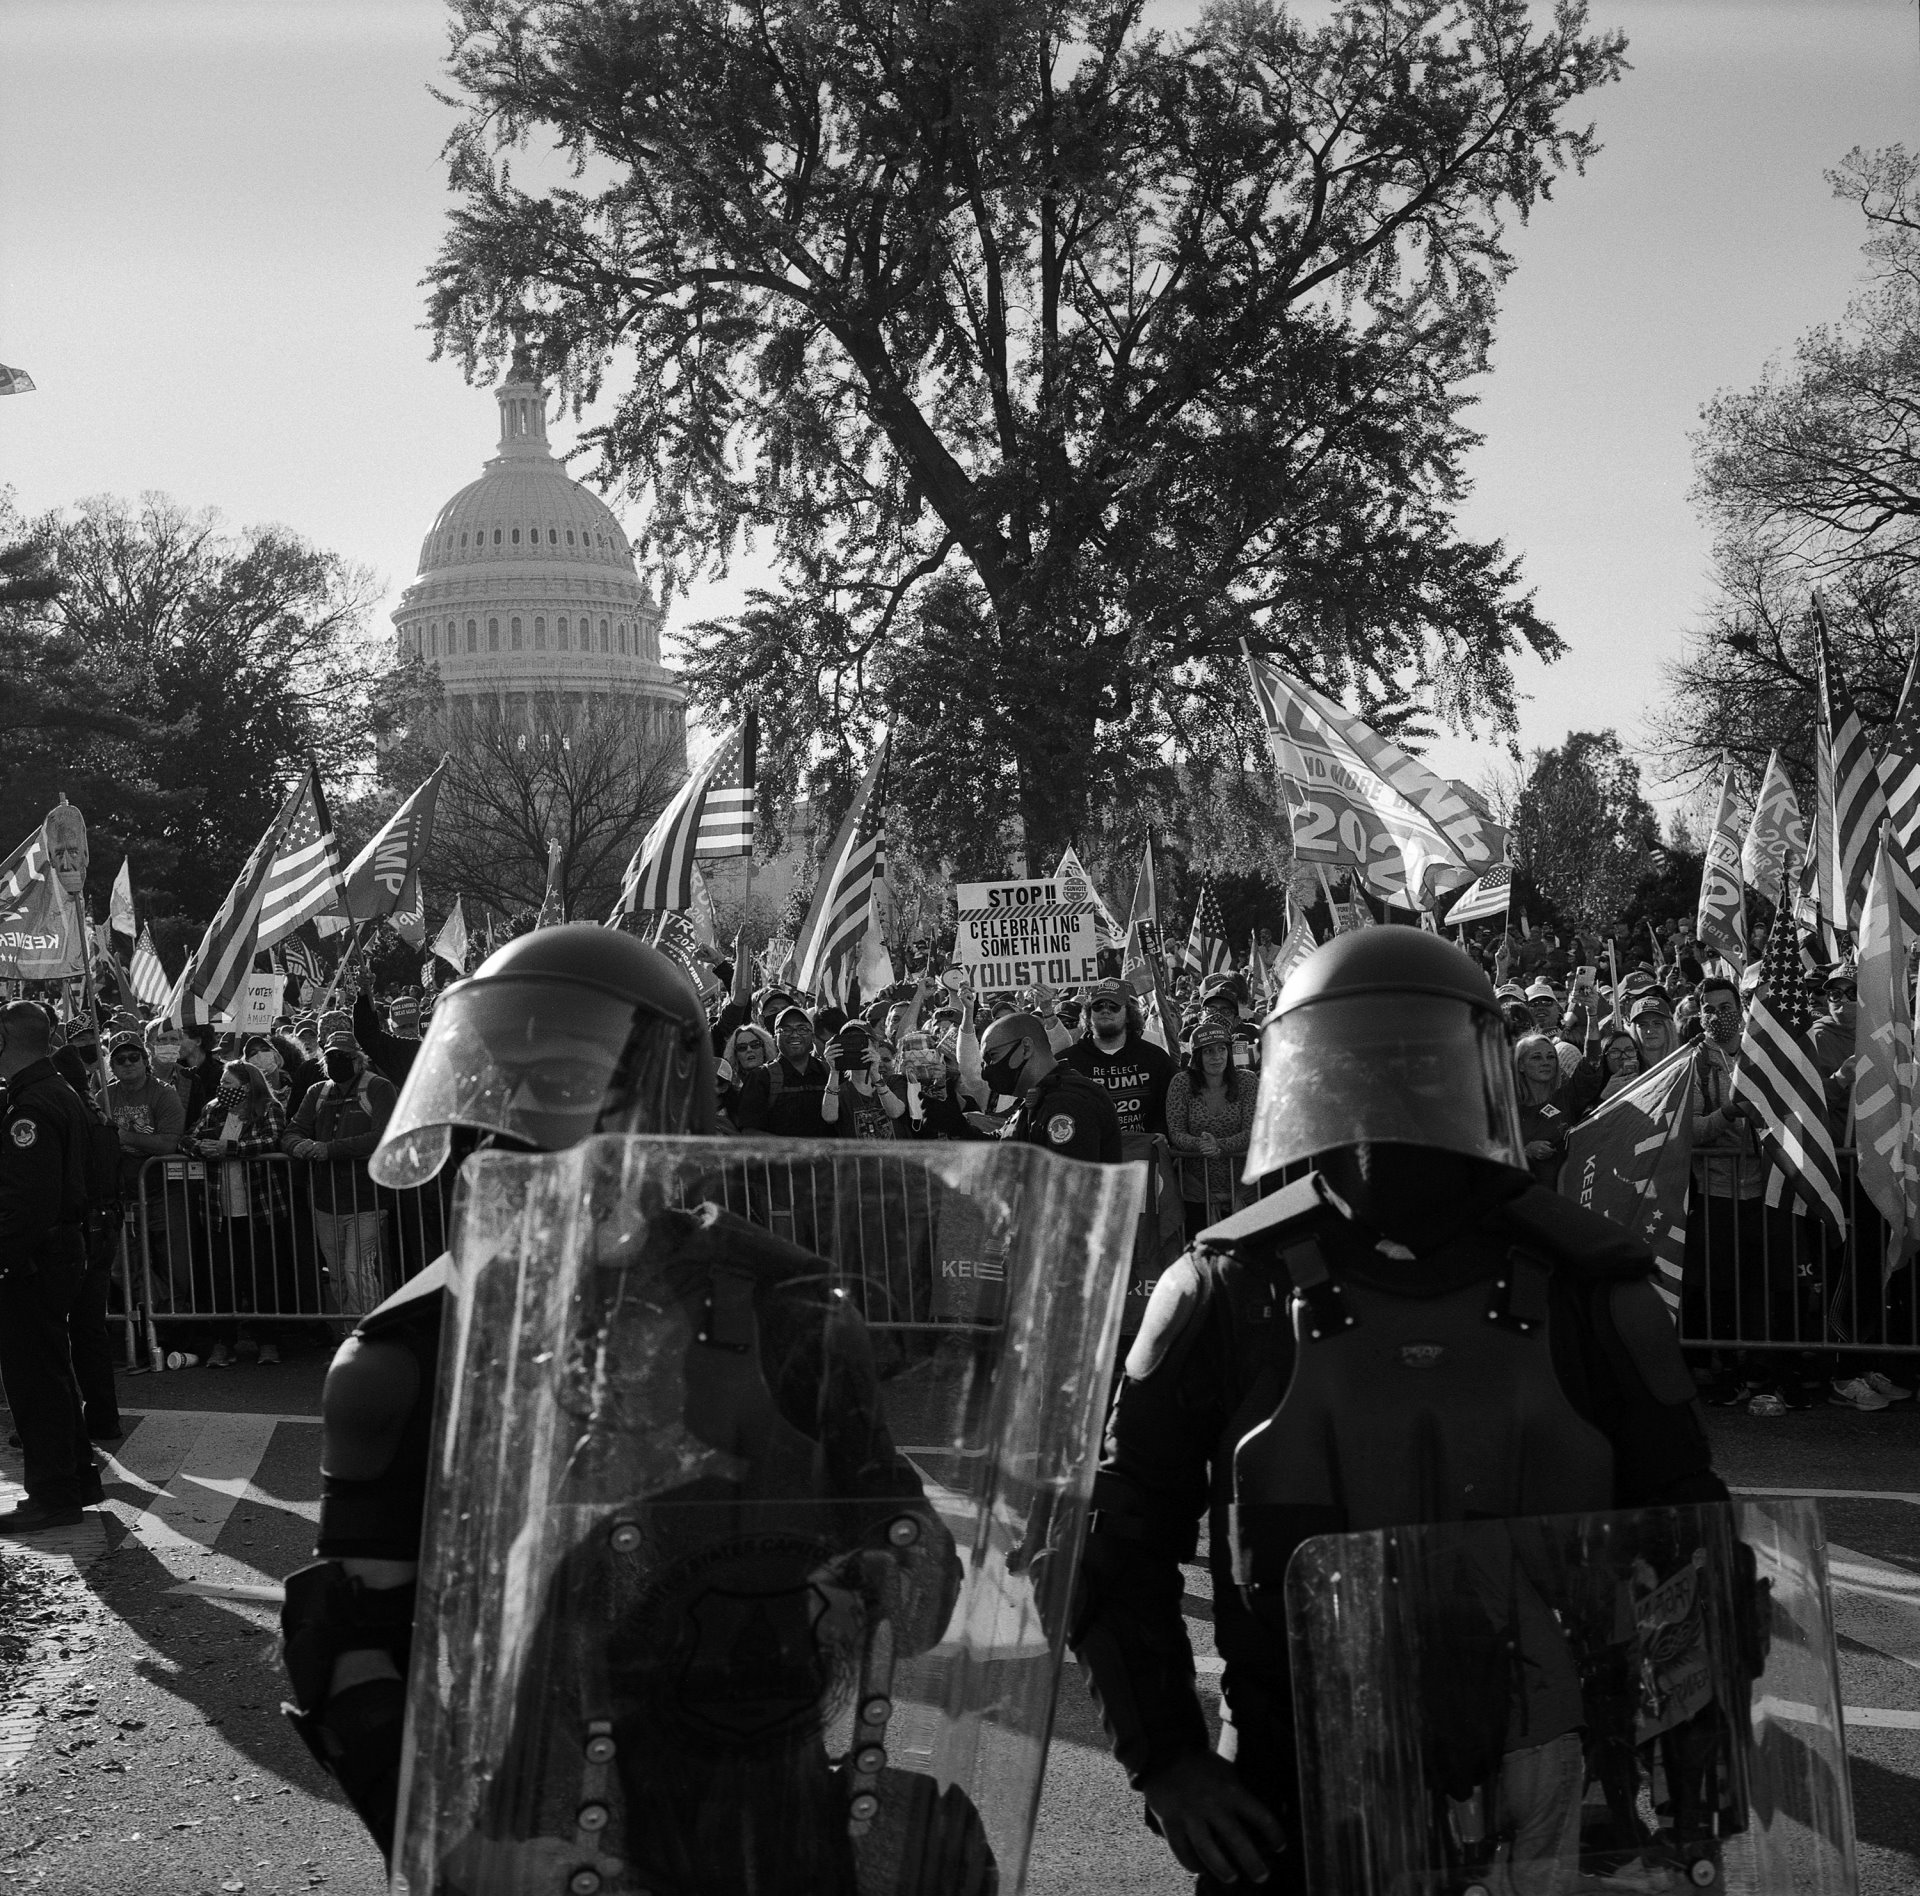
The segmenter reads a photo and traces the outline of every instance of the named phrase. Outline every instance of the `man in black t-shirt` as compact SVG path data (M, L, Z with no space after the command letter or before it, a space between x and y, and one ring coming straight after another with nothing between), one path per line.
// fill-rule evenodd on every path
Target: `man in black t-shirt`
M1117 978L1099 982L1092 991L1087 1008L1091 1037L1075 1042L1061 1057L1062 1063L1102 1087L1113 1104L1123 1134L1155 1135L1165 1133L1165 1099L1175 1066L1169 1053L1145 1039L1130 1017L1128 984Z

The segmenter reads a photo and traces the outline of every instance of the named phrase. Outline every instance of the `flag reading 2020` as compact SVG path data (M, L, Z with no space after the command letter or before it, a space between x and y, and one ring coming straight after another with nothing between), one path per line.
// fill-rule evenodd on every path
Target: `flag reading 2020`
M957 917L956 958L981 992L1011 990L1035 984L1058 988L1086 984L1098 979L1098 913L1090 901L1068 902L1059 879L956 884Z

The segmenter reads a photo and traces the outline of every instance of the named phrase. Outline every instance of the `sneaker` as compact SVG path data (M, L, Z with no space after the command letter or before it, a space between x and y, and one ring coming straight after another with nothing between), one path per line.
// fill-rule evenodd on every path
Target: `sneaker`
M1752 1395L1746 1405L1748 1413L1757 1417L1777 1418L1788 1414L1788 1405L1778 1393L1763 1389Z
M1868 1371L1863 1379L1870 1387L1890 1404L1913 1399L1914 1391L1901 1385L1880 1371Z
M267 1341L259 1346L257 1362L259 1366L278 1366L282 1360L277 1345Z
M233 1359L227 1345L223 1342L214 1345L206 1360L206 1366L210 1368L231 1367Z
M1830 1403L1863 1411L1878 1411L1890 1406L1890 1399L1872 1387L1863 1376L1849 1379L1835 1379L1831 1385Z

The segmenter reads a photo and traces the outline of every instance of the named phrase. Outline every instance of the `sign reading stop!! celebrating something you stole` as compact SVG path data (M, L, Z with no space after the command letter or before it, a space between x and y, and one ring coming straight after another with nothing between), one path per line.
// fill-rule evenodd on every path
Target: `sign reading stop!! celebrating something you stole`
M1057 989L1089 984L1098 978L1097 912L1091 903L1064 901L1062 883L1052 879L955 884L958 919L955 956L980 991L1010 991L1038 984Z

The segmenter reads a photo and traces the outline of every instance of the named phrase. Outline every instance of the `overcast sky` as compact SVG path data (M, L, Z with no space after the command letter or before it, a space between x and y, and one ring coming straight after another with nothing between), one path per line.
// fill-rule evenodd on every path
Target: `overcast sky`
M430 353L419 286L449 201L438 153L452 116L429 96L446 43L438 0L8 0L0 75L0 361L29 371L39 392L0 403L0 477L29 514L92 494L159 490L242 524L275 521L376 570L388 588L380 622L414 574L421 539L442 502L478 472L496 437L493 401ZM1707 589L1707 547L1688 505L1690 428L1716 388L1746 386L1809 325L1838 315L1858 277L1858 215L1832 198L1821 174L1853 146L1912 141L1920 113L1920 31L1914 0L1593 0L1594 25L1627 31L1633 72L1589 103L1605 150L1514 238L1520 266L1503 302L1493 375L1483 383L1467 530L1506 541L1571 650L1556 666L1522 665L1524 743L1551 746L1572 730L1614 726L1632 743ZM1476 779L1496 753L1449 739L1431 753L1449 773ZM726 608L748 574L673 604L669 625Z

